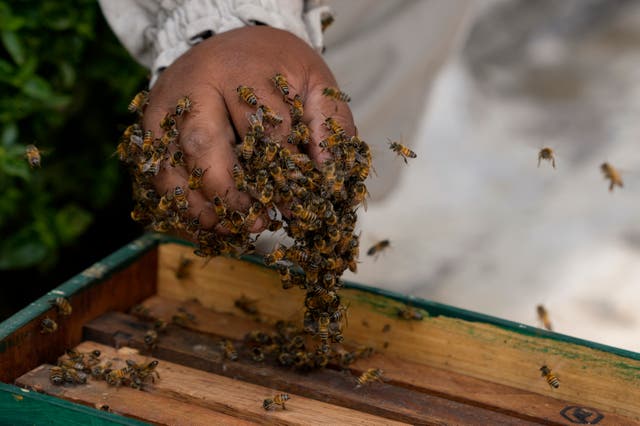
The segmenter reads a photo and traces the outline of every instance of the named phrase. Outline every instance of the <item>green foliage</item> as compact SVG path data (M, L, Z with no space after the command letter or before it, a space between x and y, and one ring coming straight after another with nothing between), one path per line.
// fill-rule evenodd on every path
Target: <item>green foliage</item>
M119 133L131 119L125 110L129 100L145 84L146 71L132 60L108 28L95 0L76 0L69 2L50 0L0 1L0 140L0 269L13 269L37 266L43 269L55 266L60 248L76 241L92 223L100 210L108 209L116 194L126 183L127 178L113 155ZM24 154L27 144L34 144L42 151L41 168L31 169Z

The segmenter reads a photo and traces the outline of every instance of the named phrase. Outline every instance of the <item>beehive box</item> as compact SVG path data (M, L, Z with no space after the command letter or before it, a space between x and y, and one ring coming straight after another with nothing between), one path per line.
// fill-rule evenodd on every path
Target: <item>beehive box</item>
M256 259L213 258L206 263L192 255L193 246L158 235L146 234L39 299L0 325L0 423L103 424L241 424L262 423L289 424L544 424L592 424L615 425L640 424L640 355L472 312L349 283L341 292L343 302L349 305L345 344L373 346L375 353L343 370L332 364L323 370L303 373L268 363L253 362L243 351L243 338L250 330L270 330L278 319L302 321L304 293L296 289L282 290L278 272L265 267ZM85 351L97 349L108 359L158 360L159 379L140 390L90 379L85 385L55 386L49 382L49 369L69 347ZM128 313L140 303L155 317L169 321L181 306L195 315L196 321L179 326L170 325L152 350L142 341L149 324ZM385 380L357 387L355 377L372 367L383 369ZM283 391L290 395L285 409L264 410L263 400ZM62 296L69 298L74 310L70 317L60 317L50 300ZM233 340L241 355L238 361L226 360L220 345L221 339ZM246 315L233 303L243 296L254 300L260 315ZM560 388L552 389L538 371L546 363L560 379ZM409 306L425 316L421 321L399 319L398 310ZM40 334L41 320L48 316L60 324L56 333ZM184 258L198 259L185 276L175 273Z

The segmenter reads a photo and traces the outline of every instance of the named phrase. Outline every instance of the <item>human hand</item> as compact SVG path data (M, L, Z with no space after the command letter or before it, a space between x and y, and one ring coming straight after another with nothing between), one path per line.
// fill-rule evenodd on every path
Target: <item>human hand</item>
M264 26L252 26L225 32L205 40L189 50L162 73L150 93L144 116L144 128L152 130L156 138L163 133L159 124L167 113L175 111L176 102L187 94L194 104L189 112L178 118L179 144L184 154L186 165L173 167L164 162L154 181L158 193L163 194L179 186L187 189L187 183L192 170L197 167L205 170L202 180L202 188L198 191L188 191L189 215L198 218L202 227L211 228L219 221L210 205L215 194L224 197L229 208L246 210L251 203L249 195L237 190L232 175L233 166L238 163L235 148L237 140L242 140L249 128L248 116L257 110L241 100L236 90L239 85L252 86L260 104L268 106L283 118L283 123L275 128L272 133L285 146L293 152L298 151L298 147L287 142L291 129L289 106L270 79L279 72L286 77L289 84L289 98L300 95L304 103L303 122L309 126L311 133L311 142L303 148L319 167L330 155L321 149L320 142L330 134L323 121L330 115L351 135L355 129L351 112L347 105L322 95L323 88L337 86L335 79L322 58L302 40L288 32ZM251 232L260 232L266 225L266 221L259 219L252 228Z

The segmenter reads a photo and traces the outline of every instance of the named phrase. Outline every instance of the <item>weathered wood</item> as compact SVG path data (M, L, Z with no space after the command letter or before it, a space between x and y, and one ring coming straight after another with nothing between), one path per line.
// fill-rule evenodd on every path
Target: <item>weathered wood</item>
M16 384L22 387L40 392L76 403L90 406L99 409L106 406L108 411L144 421L160 425L200 425L207 426L216 424L235 425L249 425L255 423L233 417L196 405L166 397L125 387L116 388L108 385L105 381L89 380L86 385L66 386L54 386L49 379L49 371L52 365L44 364L18 378ZM85 418L83 425L89 421Z
M135 391L144 396L139 402L144 403L148 395L154 395L219 412L237 418L262 424L302 425L317 423L319 419L325 424L369 424L373 425L384 424L403 424L391 420L350 409L303 397L290 392L290 399L286 405L286 411L279 408L266 411L263 407L263 400L283 391L272 386L266 387L244 382L226 377L197 370L162 360L156 369L161 377L153 383L145 384L143 392ZM150 358L135 354L130 348L123 348L119 350L92 342L84 342L77 347L81 351L88 351L97 348L103 352L101 358L117 360L123 364L125 359L132 359L138 362L148 362ZM123 392L122 388L111 388L111 393Z
M152 354L156 357L211 372L258 384L272 386L288 392L404 422L416 424L467 424L478 422L485 424L511 424L550 423L516 412L514 417L492 411L484 407L475 407L443 397L387 383L376 383L356 390L355 376L331 370L315 371L304 374L264 363L250 362L241 341L234 341L242 357L236 362L226 361L219 345L221 338L214 336L195 332L185 328L169 325L166 333L161 336ZM113 345L117 343L145 350L143 336L148 325L121 313L110 313L87 324L85 336L90 339ZM245 334L234 324L229 324L229 333L222 336L230 338ZM211 324L212 317L201 314L199 324Z
M389 298L354 289L343 289L340 294L344 303L349 304L349 325L344 334L347 342L369 345L393 357L493 382L565 401L593 407L628 417L635 421L640 421L640 406L637 402L640 391L640 361L604 351L543 336L530 335L495 325L442 316L425 316L424 321L403 321L398 318L397 311L405 305ZM197 298L203 306L221 312L238 312L232 303L244 294L258 300L258 307L263 317L269 321L286 318L300 321L303 311L302 292L296 289L282 291L277 272L244 261L221 257L211 259L207 265L195 264L188 279L178 280L175 275L175 267L183 256L192 256L192 248L167 243L159 248L158 295L182 301ZM552 390L540 376L539 368L546 363L560 377L561 387ZM383 334L382 329L385 324L391 324L391 331Z
M58 355L67 348L75 346L80 342L84 323L110 310L125 310L134 304L154 294L156 290L157 250L153 248L134 263L103 281L99 281L69 297L73 310L72 315L67 317L59 316L54 306L0 341L0 381L11 383L18 376L41 364L54 362ZM50 334L40 333L42 319L48 316L58 322L58 330ZM87 275L105 273L109 271L101 269L99 262L82 273ZM50 292L50 299L60 296L69 296Z

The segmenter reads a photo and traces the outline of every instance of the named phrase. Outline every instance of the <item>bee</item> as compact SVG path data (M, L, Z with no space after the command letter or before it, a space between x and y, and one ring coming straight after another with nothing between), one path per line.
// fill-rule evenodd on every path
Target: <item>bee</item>
M172 323L182 326L187 326L188 323L196 323L196 316L189 312L183 307L179 307L176 314L172 316Z
M327 137L327 138L322 140L319 144L319 145L322 150L330 150L337 146L341 143L343 139L341 135L337 134L332 134Z
M555 388L557 389L560 385L560 382L557 376L545 365L539 368L541 372L541 376L545 378L550 387Z
M316 214L311 211L306 209L300 204L296 204L291 207L291 211L293 215L299 218L305 222L313 222L318 219Z
M298 123L302 118L304 114L303 102L301 97L299 95L295 95L294 98L289 100L290 106L290 112L292 123Z
M142 141L142 149L143 153L147 154L152 152L153 150L153 143L154 139L153 136L153 132L150 130L146 130L144 134Z
M553 149L548 147L544 147L539 151L538 156L538 167L540 166L541 160L545 160L550 161L554 169L556 168L555 158Z
M382 374L383 376L383 370L376 368L370 368L361 375L356 379L357 383L357 388L358 388L366 384L374 381L383 382Z
M335 101L344 102L350 102L351 99L348 94L345 93L334 87L327 87L323 89L322 94L323 96L327 96Z
M330 314L324 312L319 315L318 321L318 330L317 334L320 338L321 342L320 350L324 353L328 352L329 348L327 343L329 335Z
M325 127L333 134L336 135L344 136L345 135L345 131L341 125L334 119L331 117L327 117L324 122Z
M265 149L265 159L267 163L271 163L275 157L278 152L279 147L275 142L271 141L270 141L266 144Z
M41 322L41 327L40 332L41 334L50 333L56 332L58 328L58 324L55 321L48 317L45 317Z
M181 116L186 112L190 112L192 107L192 103L191 99L187 96L184 97L178 100L175 111L175 115L177 116Z
M68 368L62 367L65 382L76 384L82 384L86 383L87 379L87 375L83 372L77 370L73 368Z
M132 370L131 367L127 366L120 369L111 370L110 372L105 375L105 380L109 385L118 387L119 386L127 383L130 381L129 376Z
M272 265L281 260L286 256L287 250L284 246L277 246L272 252L266 255L265 254L264 261L267 266L268 266Z
M540 320L543 324L544 328L551 331L552 327L548 312L543 305L538 305L537 308L537 313Z
M332 14L328 13L323 13L321 17L321 31L324 32L334 21L334 17Z
M613 190L616 185L622 188L623 186L623 182L621 178L620 173L612 166L606 162L601 164L601 169L606 179L610 180L609 191L613 191Z
M51 301L52 305L56 306L59 315L68 316L72 314L72 307L68 299L63 297L58 297Z
M256 306L257 300L250 299L243 295L240 298L234 301L234 306L246 313L250 315L258 315L258 310Z
M25 155L30 166L32 168L41 166L41 154L38 148L35 145L31 144L26 146L25 151ZM120 155L121 160L123 155Z
M254 135L256 137L261 138L265 131L263 123L263 117L264 117L262 109L258 109L256 114L248 114L248 118L250 126L250 130Z
M275 127L279 125L283 122L283 118L279 115L272 109L265 105L260 105L258 109L262 111L264 120L268 123Z
M194 260L188 258L184 256L181 256L179 263L175 271L175 277L180 280L187 278L190 274L190 270Z
M253 88L241 85L236 89L239 96L241 100L245 102L251 106L257 106L257 98L254 92Z
M355 205L362 204L366 212L367 209L367 203L366 199L369 194L365 184L362 182L357 182L353 187L353 204Z
M188 201L186 196L186 192L184 190L181 186L176 186L174 190L174 198L176 206L179 210L187 210L188 208Z
M290 398L288 394L284 393L276 394L273 398L269 399L265 399L263 402L263 407L265 410L269 410L275 406L273 405L281 405L284 411L285 408L286 410L285 403L285 402L289 400Z
M300 122L292 127L291 133L288 137L287 141L291 144L296 145L307 145L311 139L310 135L310 131L307 125L301 122Z
M130 374L133 382L132 385L134 387L140 387L143 382L148 378L151 378L151 381L155 383L155 379L160 377L159 373L157 372L156 368L159 363L158 359L149 362L145 364L138 364L131 360L127 360L127 365L130 370Z
M179 135L179 130L175 127L173 127L164 134L161 139L156 139L156 141L160 141L158 142L156 150L161 149L166 150L166 147L171 143L176 143Z
M288 289L292 288L295 284L293 282L291 273L289 267L285 265L281 264L278 267L278 269L283 289Z
M186 165L185 161L184 160L184 153L181 151L175 151L170 157L170 165L173 167L182 166Z
M345 197L343 197L344 179L344 175L340 174L336 178L331 188L332 195L336 198L341 199ZM356 201L355 197L354 199L354 203Z
M201 188L203 184L202 181L203 176L206 171L199 167L195 167L192 171L189 177L188 183L188 187L192 190L195 190Z
M287 96L289 93L289 87L288 83L286 79L282 74L278 73L272 78L272 80L276 88L281 92L283 96Z
M49 377L50 380L53 385L59 386L64 384L65 382L65 372L63 368L58 366L55 366L50 368Z
M252 348L251 352L252 360L256 362L260 362L264 361L265 357L264 351L259 347L255 346L257 347Z
M142 116L144 106L148 103L149 92L145 90L137 93L128 106L128 111L133 113L136 112Z
M109 360L104 364L99 364L92 367L90 372L91 376L95 379L105 379L106 374L108 374L111 370L110 368L112 364Z
M238 353L233 344L230 340L229 340L224 339L220 344L226 358L232 361L236 361L238 358Z
M240 148L241 157L247 161L253 156L255 147L255 139L254 134L248 133L244 138Z
M369 256L376 256L376 259L380 252L381 252L389 247L390 247L390 240L386 239L378 242L368 249L367 254Z
M247 229L251 229L254 225L262 213L263 207L260 202L254 202L251 206L244 221L244 227Z
M402 319L407 320L412 320L419 321L424 319L423 314L417 310L413 308L408 306L404 306L403 308L397 308L397 316Z
M275 192L273 186L270 184L266 184L260 194L258 199L261 203L265 205L269 203L272 199L274 195Z
M271 162L269 166L269 171L273 179L277 189L283 189L286 185L286 179L282 172L282 168L275 163L275 162Z
M245 175L243 170L238 164L234 164L232 174L235 184L236 188L241 191L246 189L246 182Z
M157 207L160 212L166 212L172 205L174 200L174 196L172 192L167 192L166 194L161 197L158 203Z
M170 130L176 127L176 122L175 117L172 113L167 113L163 119L161 120L160 125L161 128L166 131Z
M348 145L343 148L344 160L343 158L344 166L345 170L350 171L355 166L356 158L356 154L357 154L355 149L352 145Z
M404 145L398 142L390 141L389 139L389 148L400 156L407 165L408 163L407 158L416 158L417 154L410 149Z
M222 198L220 196L216 195L213 199L213 204L214 210L219 220L224 219L227 215L227 208L226 204Z

